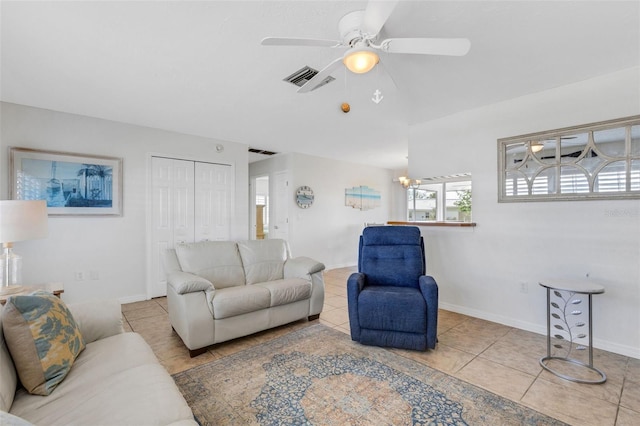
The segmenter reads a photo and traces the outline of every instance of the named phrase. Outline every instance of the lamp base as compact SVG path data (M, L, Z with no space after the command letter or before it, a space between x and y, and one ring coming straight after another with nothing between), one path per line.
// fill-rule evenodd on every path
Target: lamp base
M12 243L3 243L3 251L1 256L0 254L0 295L7 295L16 293L22 290L24 287L18 284L22 282L21 276L22 270L22 256L19 255L13 252Z
M11 285L9 286L0 288L0 295L9 295L18 293L24 290L24 286L20 285Z

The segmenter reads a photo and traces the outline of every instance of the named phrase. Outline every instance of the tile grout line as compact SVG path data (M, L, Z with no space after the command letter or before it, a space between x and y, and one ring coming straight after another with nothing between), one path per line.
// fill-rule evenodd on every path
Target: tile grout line
M478 387L478 385L459 378L455 375L466 367L472 362L477 360L487 353L491 348L495 348L498 342L503 342L508 343L505 339L510 336L519 329L510 327L509 330L488 346L484 348L477 354L471 353L463 349L455 349L470 355L471 359L465 363L454 372L444 371L428 365L427 366L443 373L457 378ZM540 369L521 397L517 399L506 398L543 413L557 419L557 417L550 413L541 411L523 402L525 397L531 394L532 387L541 380L543 381L547 380L543 376L544 370ZM632 382L627 376L630 372L631 359L626 356L626 365L623 371L623 377L621 390L617 398L616 410L615 415L613 419L614 423L618 421L618 417L621 412L621 403L625 384L628 385ZM343 294L344 286L335 284L333 282L341 282L347 280L340 277L325 276L326 280L332 283L326 286ZM344 330L349 330L349 322L342 324L334 324L330 321L324 320L326 325L331 324L331 328L340 331L341 326ZM336 310L344 311L348 313L348 306L337 307L329 305L325 305L326 311L323 307L323 312L328 312ZM346 299L346 295L338 294L326 291L326 297L336 298L334 300ZM463 321L450 328L449 330L453 329L474 319L475 318L463 315ZM168 315L167 309L157 300L153 301L163 309L163 315ZM132 330L134 331L131 323L123 312L123 318ZM448 345L439 344L445 347L449 347ZM521 373L531 374L525 371ZM503 367L510 368L504 364ZM144 309L143 306L138 309ZM214 353L209 352L211 356ZM520 371L517 367L515 370ZM219 357L219 354L214 355ZM348 331L346 334L349 335ZM455 319L455 317L450 318Z
M625 386L627 379L627 374L630 367L630 358L627 358L623 376L622 381L622 383L620 393L618 400L615 418L614 424L615 426L618 422L618 418L620 413L620 408L622 404L622 397L625 390Z

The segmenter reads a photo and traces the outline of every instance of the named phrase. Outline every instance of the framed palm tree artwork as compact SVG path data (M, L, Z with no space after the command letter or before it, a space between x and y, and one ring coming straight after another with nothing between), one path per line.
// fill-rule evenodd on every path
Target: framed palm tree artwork
M10 152L11 186L11 198L21 200L46 200L49 216L91 215L95 216L122 215L122 158L99 156L11 147Z

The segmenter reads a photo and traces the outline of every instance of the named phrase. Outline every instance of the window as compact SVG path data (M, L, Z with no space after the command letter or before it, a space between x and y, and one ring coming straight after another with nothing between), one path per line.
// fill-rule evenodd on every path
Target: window
M640 198L640 115L622 119L502 139L498 140L499 162L499 202L519 201Z
M471 222L471 177L468 173L459 175L433 178L423 178L420 185L407 189L407 221L444 221Z

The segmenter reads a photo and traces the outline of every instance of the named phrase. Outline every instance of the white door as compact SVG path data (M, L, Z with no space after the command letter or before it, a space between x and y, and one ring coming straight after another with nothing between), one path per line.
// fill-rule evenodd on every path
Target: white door
M193 241L194 230L193 211L193 174L194 162L156 157L152 157L152 209L153 213L151 243L151 279L151 298L166 295L166 275L162 265L161 254L165 249L172 248L176 242L185 241Z
M274 178L273 195L271 198L271 213L273 218L270 222L269 231L269 238L277 238L287 240L289 232L288 207L289 203L288 172L286 171L274 173Z
M173 227L174 243L189 242L193 242L195 226L194 221L194 162L174 159L172 162L173 175L172 188L173 199L171 204L173 219Z
M228 240L230 236L231 217L234 183L234 171L233 166L159 157L152 157L151 164L152 222L151 226L148 287L150 297L166 296L166 274L163 268L161 254L165 249L172 248L178 243L208 240Z
M231 200L233 185L232 167L227 165L196 162L195 167L195 241L214 240L228 240L230 236Z

